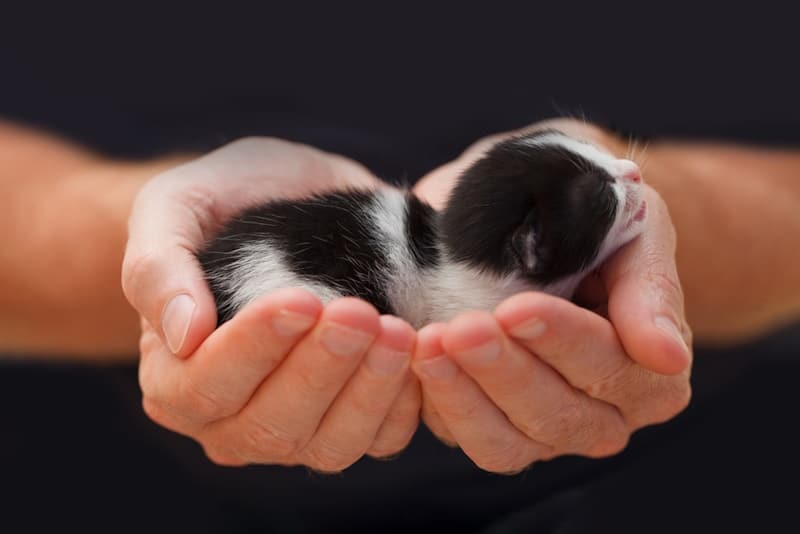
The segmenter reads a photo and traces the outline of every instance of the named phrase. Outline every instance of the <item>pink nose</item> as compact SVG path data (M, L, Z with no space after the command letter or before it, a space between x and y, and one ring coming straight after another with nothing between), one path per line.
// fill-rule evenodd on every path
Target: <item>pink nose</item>
M640 168L635 162L625 159L617 161L618 167L619 177L624 180L628 180L634 182L641 182L642 178Z

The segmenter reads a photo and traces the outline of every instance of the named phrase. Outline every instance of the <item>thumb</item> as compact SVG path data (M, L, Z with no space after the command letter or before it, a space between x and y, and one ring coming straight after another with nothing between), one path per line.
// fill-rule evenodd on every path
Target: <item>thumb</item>
M677 374L686 370L691 362L691 332L685 320L683 293L679 281L675 260L676 238L666 205L656 192L648 188L646 199L649 212L645 230L639 237L624 247L611 259L603 270L602 277L609 296L608 305L609 316L618 333L627 353L641 365L650 370L662 374Z
M204 230L213 219L211 197L197 191L177 193L167 191L164 184L155 179L143 187L136 199L129 222L129 236L122 268L122 285L125 296L131 304L159 335L170 351L180 357L185 357L192 353L216 326L216 306L194 251L205 241Z

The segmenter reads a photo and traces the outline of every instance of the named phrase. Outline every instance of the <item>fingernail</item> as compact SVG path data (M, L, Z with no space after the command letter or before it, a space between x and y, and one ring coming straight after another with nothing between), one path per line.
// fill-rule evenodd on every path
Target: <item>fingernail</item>
M497 340L493 340L474 348L458 352L458 360L470 365L488 365L495 361L496 361L502 350L501 344Z
M369 352L366 359L366 365L374 372L381 375L391 376L399 373L406 365L410 358L410 353L399 351L395 351L385 347L379 347L375 346Z
M271 319L271 324L274 332L281 336L288 337L295 336L308 330L316 322L316 318L308 315L281 308Z
M671 319L666 316L659 316L654 317L654 322L655 326L671 337L672 337L680 344L688 358L689 350L688 346L680 331L675 323Z
M369 346L373 340L374 336L361 331L333 323L330 323L322 328L320 335L320 341L325 348L330 352L336 355L346 357L351 357L363 353Z
M181 294L172 298L165 308L162 314L162 327L167 344L170 350L173 354L177 354L182 346L189 328L196 305L194 300L188 294Z
M434 380L444 380L455 376L458 372L458 367L445 355L434 357L435 358L420 360L416 367L428 378Z
M532 318L521 323L510 330L511 335L517 338L524 339L533 339L542 335L546 329L546 323L542 320L538 318Z

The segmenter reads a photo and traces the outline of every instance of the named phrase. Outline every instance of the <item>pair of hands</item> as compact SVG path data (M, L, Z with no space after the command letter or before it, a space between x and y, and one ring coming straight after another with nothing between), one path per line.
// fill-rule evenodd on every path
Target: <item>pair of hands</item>
M682 294L675 267L675 235L667 210L657 193L648 187L649 219L644 234L622 249L583 284L580 294L595 312L546 294L526 293L511 297L492 312L467 312L445 324L430 324L418 332L397 317L381 316L367 302L345 297L325 306L303 289L284 289L256 300L217 330L215 306L193 252L228 218L254 202L302 195L346 186L379 188L383 185L363 167L347 159L283 140L244 139L152 178L139 192L129 223L130 235L123 266L123 291L142 317L140 376L144 410L155 422L198 441L212 461L226 466L253 463L304 465L323 472L340 471L366 454L383 458L400 452L412 438L421 418L442 441L460 447L479 467L494 472L516 472L534 462L568 453L596 457L620 452L635 429L672 418L689 403L690 334L684 318ZM432 172L418 183L414 193L439 208L458 174L500 138L496 136L477 142L458 159ZM549 124L620 150L615 139L586 124L562 120Z

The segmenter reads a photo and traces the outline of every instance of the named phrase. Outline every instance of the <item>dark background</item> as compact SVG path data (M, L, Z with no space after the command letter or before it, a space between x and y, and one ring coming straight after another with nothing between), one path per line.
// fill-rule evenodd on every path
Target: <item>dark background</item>
M682 11L668 3L639 4L636 13L564 6L559 12L531 5L522 10L496 6L410 9L380 4L380 11L300 3L248 13L230 7L176 12L113 5L114 12L56 12L50 8L0 19L0 117L46 127L114 157L141 158L186 149L206 151L244 135L272 135L297 140L356 158L388 181L411 181L452 158L478 137L557 115L578 115L638 136L724 139L771 145L800 145L800 77L797 73L798 40L795 18L766 6ZM0 527L3 531L70 529L161 532L304 531L360 530L384 532L435 529L556 532L766 531L798 529L793 506L800 465L797 456L795 379L800 369L800 327L789 328L730 350L699 350L693 379L695 395L691 408L672 422L637 433L626 453L602 462L563 457L511 478L478 472L460 452L441 446L423 429L402 457L389 463L365 459L340 476L320 476L301 469L254 467L237 470L212 466L194 443L154 426L142 415L135 368L29 363L12 359L0 365L0 493Z

